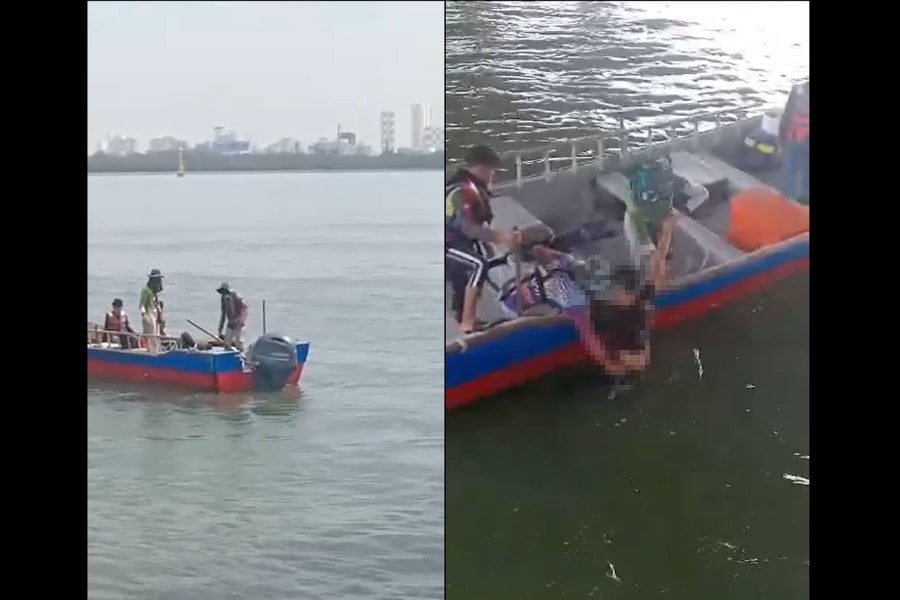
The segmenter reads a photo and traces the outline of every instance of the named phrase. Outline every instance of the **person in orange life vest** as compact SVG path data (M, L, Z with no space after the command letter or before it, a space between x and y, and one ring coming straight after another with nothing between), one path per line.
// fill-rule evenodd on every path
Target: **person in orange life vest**
M453 291L453 305L460 327L464 333L470 333L477 328L476 316L477 303L488 275L487 254L483 244L487 242L499 243L512 248L521 242L521 233L498 230L490 226L493 216L490 205L491 194L489 188L496 170L502 164L499 155L489 146L473 146L467 153L465 159L466 167L457 171L445 186L445 272L450 280Z
M124 332L135 333L131 327L129 322L127 313L123 309L123 301L119 298L115 298L112 303L112 310L106 313L103 327L104 331L117 332ZM110 343L117 341L122 348L131 348L136 346L136 339L130 336L107 336Z
M809 80L803 84L793 87L780 122L780 142L784 152L783 174L784 173L783 193L794 199L808 202L809 198Z
M223 282L216 291L220 294L221 299L220 310L220 320L218 328L218 335L228 346L232 346L243 351L243 334L246 324L248 313L247 303L231 288L227 282ZM223 338L223 327L225 327L225 334Z

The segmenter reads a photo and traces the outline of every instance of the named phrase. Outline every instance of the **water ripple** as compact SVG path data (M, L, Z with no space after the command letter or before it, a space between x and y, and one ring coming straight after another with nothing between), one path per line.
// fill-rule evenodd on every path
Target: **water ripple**
M465 145L484 141L508 149L590 135L616 126L621 118L630 126L663 119L724 109L783 102L790 82L808 76L809 57L808 3L786 3L502 2L448 2L446 12L447 154L457 158Z

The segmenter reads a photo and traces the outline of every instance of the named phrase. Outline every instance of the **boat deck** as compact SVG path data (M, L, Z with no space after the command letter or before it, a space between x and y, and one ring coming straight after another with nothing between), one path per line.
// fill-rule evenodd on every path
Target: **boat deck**
M492 200L496 226L503 228L521 227L544 222L560 236L589 224L601 224L611 237L591 242L577 249L575 253L584 256L601 255L614 264L624 264L631 259L622 228L623 198L628 192L628 179L618 171L598 173L594 168L585 168L576 173L557 175L550 181L535 180L522 187L507 190L516 197L501 195ZM671 153L675 173L707 188L710 192L709 200L696 211L694 219L685 217L679 220L673 235L674 254L670 269L670 278L680 278L733 260L745 254L723 239L729 228L729 212L728 199L734 194L750 187L765 186L776 188L780 170L746 172L732 165L737 156L733 146L691 151L676 151ZM486 285L478 307L479 319L489 323L505 318L493 289ZM446 343L463 337L451 310L451 292L448 284L446 296ZM498 287L515 276L512 268L504 266L493 269L489 276ZM496 252L506 251L497 247Z

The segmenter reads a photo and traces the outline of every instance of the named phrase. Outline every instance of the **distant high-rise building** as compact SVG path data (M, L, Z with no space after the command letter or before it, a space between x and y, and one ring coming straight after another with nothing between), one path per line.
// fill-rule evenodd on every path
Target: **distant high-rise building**
M180 147L183 148L187 148L188 144L171 136L165 136L165 137L150 139L148 146L148 152L166 152L173 151Z
M426 104L413 104L411 112L412 118L411 138L412 148L419 149L423 147L423 134L426 128L431 127L432 118L430 106Z
M121 156L127 156L135 153L137 142L134 138L129 138L117 135L112 135L108 140L106 146L106 153L109 154Z
M393 112L383 111L380 116L381 138L381 147L382 153L393 153L395 146L395 125L394 114Z
M301 153L301 147L300 143L292 138L284 138L266 147L265 153L284 154L297 154Z
M443 150L444 142L444 130L440 127L430 127L432 126L423 128L421 146L417 149L428 152L438 152Z
M251 145L249 141L239 140L235 131L225 131L224 126L216 126L214 129L214 138L209 147L213 152L225 155L238 155L251 153Z

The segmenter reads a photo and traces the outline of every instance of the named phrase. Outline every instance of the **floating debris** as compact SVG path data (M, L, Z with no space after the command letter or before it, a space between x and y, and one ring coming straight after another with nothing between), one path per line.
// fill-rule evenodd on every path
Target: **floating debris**
M754 385L751 383L747 383L745 387L746 387L747 390L751 390L755 389L755 385Z
M694 348L693 351L695 362L697 366L698 370L698 379L702 379L703 373L703 368L702 363L700 357L700 351L698 348Z
M621 580L618 576L615 570L613 563L609 562L608 564L609 568L609 572L607 573L607 577L617 582L621 582Z
M797 457L802 460L808 460L810 459L809 455L803 455L799 453L794 453L794 456Z
M720 540L716 542L717 544L726 548L730 550L734 550L738 547L726 541L722 541Z
M809 486L811 481L807 478L786 473L783 474L783 478L789 481L794 484L799 485Z

